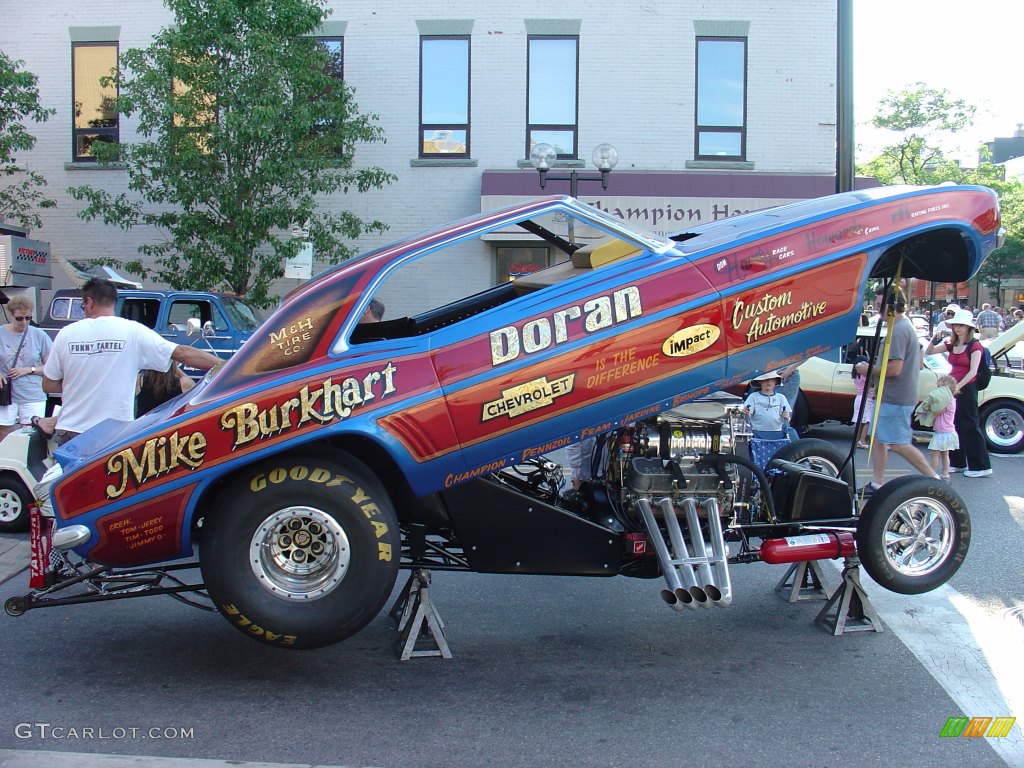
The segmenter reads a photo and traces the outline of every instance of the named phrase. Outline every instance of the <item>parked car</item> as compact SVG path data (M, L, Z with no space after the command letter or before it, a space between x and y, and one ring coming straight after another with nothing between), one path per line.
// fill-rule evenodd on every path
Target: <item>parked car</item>
M0 532L20 532L28 529L33 498L33 490L47 469L53 462L48 453L46 438L38 431L28 427L10 432L0 443Z
M856 554L874 580L904 595L927 591L947 581L966 556L971 528L965 504L951 486L927 477L903 477L878 489L862 507L838 452L824 441L798 440L776 457L771 479L751 460L740 407L712 394L764 372L842 344L854 335L866 281L903 276L965 281L1002 240L996 195L984 187L941 187L862 190L703 224L667 240L569 197L538 198L473 216L338 265L294 291L233 358L185 395L131 423L104 422L63 446L36 493L54 524L49 537L57 557L39 557L33 577L48 586L7 600L8 614L84 600L193 591L248 636L273 646L310 648L340 641L369 623L387 600L399 569L662 578L661 599L675 609L732 602L730 567L748 561L786 562ZM496 242L525 242L556 254L554 265L471 295L414 292L415 312L391 312L382 322L361 322L370 303L409 268L413 279L436 262L452 273ZM574 494L562 494L561 469L544 455L593 435L603 444L592 460L595 478ZM202 579L185 575L198 565Z
M236 352L260 325L264 319L260 310L242 298L228 294L191 291L119 290L115 312L120 316L137 321L153 329L174 343L186 345L195 344L198 336L188 334L189 319L198 321L204 343L214 353L226 359ZM84 317L79 289L64 289L55 292L41 325L52 337L64 326ZM187 371L192 375L198 375L199 371Z
M836 351L827 357L813 357L801 365L801 397L798 405L794 407L795 421L801 426L833 420L852 424L852 410L856 392L852 374L852 362L843 351ZM992 453L1009 454L1024 451L1024 371L1018 377L1014 372L996 370L987 388L979 393L979 411L988 449ZM925 355L919 382L919 395L922 399L935 387L939 376L949 373L950 367L944 354ZM997 358L1004 350L1013 348L1024 336L1024 324L1007 331L986 343ZM874 337L874 328L862 328L857 330L859 338ZM922 348L927 346L928 338L921 338Z

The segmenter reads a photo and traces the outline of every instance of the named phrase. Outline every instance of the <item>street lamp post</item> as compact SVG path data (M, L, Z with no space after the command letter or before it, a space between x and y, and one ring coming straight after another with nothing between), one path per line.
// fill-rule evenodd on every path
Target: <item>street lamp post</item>
M603 189L607 189L609 176L618 161L618 154L615 148L607 143L603 143L594 148L592 155L592 162L599 171L601 176L587 175L581 175L575 170L564 176L557 176L548 174L557 159L557 151L552 145L545 143L537 143L532 149L530 155L530 162L539 172L540 189L545 189L547 181L570 181L570 193L571 197L577 197L578 183L585 181L600 181Z

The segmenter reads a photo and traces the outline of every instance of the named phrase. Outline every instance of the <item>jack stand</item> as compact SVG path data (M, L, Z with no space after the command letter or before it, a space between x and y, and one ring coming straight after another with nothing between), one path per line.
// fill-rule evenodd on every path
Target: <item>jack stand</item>
M399 634L400 660L406 661L414 657L440 656L449 660L452 655L444 635L444 625L429 595L430 571L424 568L417 568L411 574L397 601L389 612L389 616L396 621ZM432 643L434 647L415 649L421 641L425 643Z
M819 560L794 562L790 565L785 574L775 587L775 591L784 599L791 603L814 600L828 600L827 583Z
M879 616L871 605L867 595L860 583L859 574L859 558L852 556L845 558L841 585L832 595L815 618L815 623L820 623L835 636L854 631L867 631L884 632ZM828 615L835 608L833 616Z

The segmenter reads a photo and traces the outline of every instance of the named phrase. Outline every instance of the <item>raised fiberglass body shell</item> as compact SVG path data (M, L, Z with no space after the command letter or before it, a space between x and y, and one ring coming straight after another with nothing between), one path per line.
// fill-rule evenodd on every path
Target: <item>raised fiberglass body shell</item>
M58 453L66 474L51 488L58 525L87 525L92 535L77 551L97 563L131 566L191 555L194 520L219 482L259 458L286 451L314 452L327 441L400 472L414 494L426 495L679 404L845 342L855 331L867 277L900 274L940 280L966 280L999 241L997 198L984 187L946 187L895 188L849 193L741 216L696 228L674 242L638 231L569 197L543 198L467 219L342 264L300 287L214 377L150 415L130 424L103 423ZM381 322L377 338L355 329L373 293L394 268L433 251L549 214L573 217L628 244L634 255L529 290L501 287L424 315Z

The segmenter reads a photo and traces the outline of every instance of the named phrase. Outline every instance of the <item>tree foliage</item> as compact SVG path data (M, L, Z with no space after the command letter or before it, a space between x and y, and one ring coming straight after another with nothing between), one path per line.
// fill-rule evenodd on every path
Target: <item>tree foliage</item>
M25 62L13 60L0 50L0 175L5 180L0 186L0 219L15 223L27 228L40 227L42 223L37 210L55 207L55 201L45 197L42 189L46 184L45 178L40 174L20 168L15 161L15 152L32 150L36 140L24 123L25 119L40 123L47 120L55 111L40 106L36 75L20 69Z
M149 225L163 234L165 239L138 248L143 257L124 266L132 273L157 279L175 288L229 290L264 306L272 302L271 283L283 275L284 260L296 254L300 242L287 236L293 226L307 222L318 260L335 264L356 252L344 241L387 228L381 221L364 221L348 211L330 211L318 205L318 196L369 190L387 185L394 177L380 168L354 166L357 144L385 140L375 116L359 114L352 89L343 83L333 54L311 36L326 16L322 0L164 0L174 15L174 25L161 30L147 49L132 49L122 54L117 112L137 120L140 141L93 145L98 161L124 163L130 192L116 195L84 185L68 191L85 205L79 215L125 229Z
M879 156L869 162L864 170L886 184L932 184L945 180L958 169L958 164L944 155L939 142L945 135L958 132L971 125L977 108L960 99L953 98L947 90L932 89L920 82L913 87L899 92L888 91L879 103L877 111L871 122L877 128L894 132L895 143L885 147Z
M953 159L946 157L939 143L946 134L958 132L971 126L976 108L962 100L952 98L948 91L932 89L919 82L913 88L898 92L888 92L880 103L872 125L895 132L894 143L885 147L879 155L858 167L858 173L874 177L884 184L907 184L924 185L950 182L988 186L996 192L1000 200L1001 222L1007 233L1005 245L990 255L976 277L998 294L1006 278L1024 275L1024 183L1019 179L1005 179L1005 168L989 162L989 152L986 146L979 147L981 160L976 168L964 168Z

